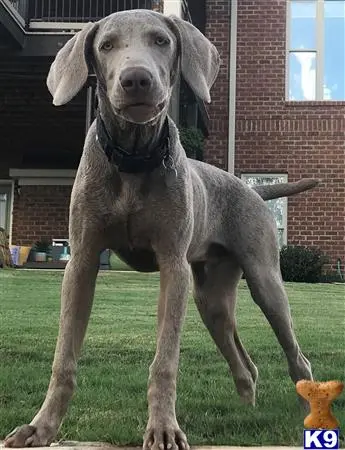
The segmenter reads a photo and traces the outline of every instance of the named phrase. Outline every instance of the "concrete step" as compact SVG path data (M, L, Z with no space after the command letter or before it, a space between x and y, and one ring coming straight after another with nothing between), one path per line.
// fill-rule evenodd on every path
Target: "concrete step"
M86 442L64 441L65 442L54 443L49 447L40 447L41 450L46 450L54 448L54 450L120 450L141 450L141 447L121 447L105 443L97 442ZM190 450L238 450L242 449L251 450L301 450L303 447L273 446L242 447L238 446L193 446ZM0 448L4 448L2 443L0 443Z

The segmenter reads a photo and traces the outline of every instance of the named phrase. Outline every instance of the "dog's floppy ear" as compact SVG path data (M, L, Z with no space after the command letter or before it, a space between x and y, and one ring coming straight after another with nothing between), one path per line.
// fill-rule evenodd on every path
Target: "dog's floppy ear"
M80 90L86 82L88 75L88 65L86 57L92 46L93 39L99 24L90 22L61 48L57 54L55 59L51 66L47 79L47 85L49 90L53 97L53 105L59 106L69 102Z
M215 47L197 28L190 23L181 19L176 16L169 16L175 25L179 33L179 37L181 48L181 70L184 77L187 82L197 96L208 103L211 101L210 94L210 90L218 74L220 63L219 53Z

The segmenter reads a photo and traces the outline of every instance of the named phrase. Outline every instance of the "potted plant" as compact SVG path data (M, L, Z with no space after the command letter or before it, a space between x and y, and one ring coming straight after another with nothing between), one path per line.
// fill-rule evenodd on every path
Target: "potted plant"
M47 255L50 247L50 243L46 241L42 240L43 241L37 241L34 246L35 256L35 262L46 262L47 260Z

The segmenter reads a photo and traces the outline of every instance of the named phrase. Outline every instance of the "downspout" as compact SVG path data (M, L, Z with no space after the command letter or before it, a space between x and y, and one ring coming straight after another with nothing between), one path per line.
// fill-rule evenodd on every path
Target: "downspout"
M229 118L228 141L228 172L234 175L235 163L235 132L236 110L236 64L237 56L236 58L237 50L237 20L238 0L230 0L230 30L229 37L230 41L229 56Z

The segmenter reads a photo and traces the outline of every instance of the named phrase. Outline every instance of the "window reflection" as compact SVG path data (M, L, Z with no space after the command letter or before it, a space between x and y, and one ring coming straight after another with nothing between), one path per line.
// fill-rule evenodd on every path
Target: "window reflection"
M334 1L326 1L324 7L324 74L323 97L326 100L345 100L345 1Z
M290 61L289 65L290 69L289 78L289 100L307 100L311 101L316 99L316 52L290 52Z
M316 1L311 2L292 2L291 7L291 18L290 41L290 49L303 49L314 50L316 47Z
M289 25L288 62L288 100L302 101L309 100L345 100L345 0L316 0L312 1L294 0L289 2L289 15L290 21Z
M278 230L278 238L279 246L281 247L287 242L284 242L285 236L285 227L286 207L287 203L285 198L280 198L276 199L273 199L266 202L274 217L275 217ZM278 175L263 175L243 175L242 177L247 184L252 187L256 185L271 184L275 184L282 183L286 182L286 177Z

